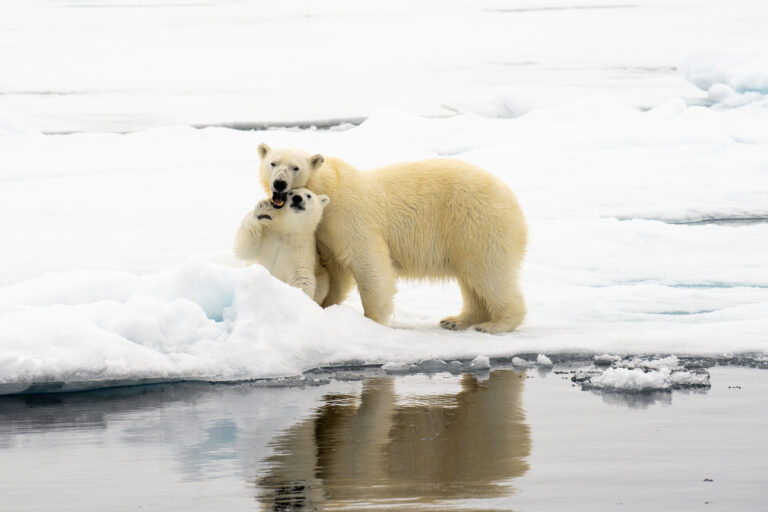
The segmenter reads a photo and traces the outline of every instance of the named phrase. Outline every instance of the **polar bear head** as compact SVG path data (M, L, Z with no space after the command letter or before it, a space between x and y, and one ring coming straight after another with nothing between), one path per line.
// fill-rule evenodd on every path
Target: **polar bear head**
M305 188L297 188L286 193L286 208L274 216L273 225L281 232L295 235L304 234L313 234L319 223L322 217L323 210L329 202L328 196L316 194Z
M271 193L272 204L277 208L282 208L286 201L289 191L305 186L309 180L311 173L322 165L324 160L323 156L319 154L311 155L303 151L295 149L273 149L262 142L257 148L261 159L260 171L262 183L265 189Z

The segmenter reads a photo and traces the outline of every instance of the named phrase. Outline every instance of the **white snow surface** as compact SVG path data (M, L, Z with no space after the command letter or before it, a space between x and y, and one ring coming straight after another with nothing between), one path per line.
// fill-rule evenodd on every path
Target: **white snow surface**
M427 116L448 115L456 111L504 117L525 111L530 105L549 106L596 92L607 92L634 107L651 107L670 97L696 97L702 94L675 69L689 55L707 48L758 51L768 48L764 0L736 0L725 5L719 0L618 0L393 0L386 2L284 0L278 1L156 0L2 0L0 8L0 109L42 132L129 131L156 126L267 122L297 122L366 117L383 105ZM749 72L737 58L726 70L738 68L739 75Z
M231 380L295 375L313 367L344 362L389 363L391 369L451 367L446 361L548 353L717 355L768 351L768 109L765 98L763 61L753 51L768 47L762 2L743 1L736 10L716 2L635 2L610 8L569 0L558 3L389 2L385 5L229 2L107 2L109 9L80 2L9 1L0 6L0 329L0 384L6 393L36 382L100 382L179 379ZM256 145L261 142L342 157L363 170L398 161L440 156L458 157L484 167L504 180L518 195L530 227L530 243L522 276L530 314L517 332L499 336L440 330L438 321L462 308L456 284L401 282L391 327L366 320L356 293L345 304L324 310L259 267L242 268L230 253L238 221L264 194L258 183ZM194 128L184 125L347 118L368 117L360 126L343 125L331 130ZM369 42L391 32L394 21L418 30L400 30L389 46ZM613 368L647 375L662 368ZM280 45L268 43L284 32L296 35ZM55 25L60 38L52 45L49 34ZM653 21L654 38L641 37ZM449 37L461 25L465 37Z

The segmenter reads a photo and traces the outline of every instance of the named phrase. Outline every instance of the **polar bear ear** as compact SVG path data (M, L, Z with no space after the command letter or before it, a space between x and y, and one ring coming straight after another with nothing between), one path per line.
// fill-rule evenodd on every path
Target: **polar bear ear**
M323 163L324 161L324 157L320 154L315 154L310 157L310 164L311 170L315 170L319 168Z
M326 195L319 195L318 198L322 206L325 207L330 202L330 198Z
M264 159L267 154L271 151L271 148L265 143L260 143L258 146L258 151L260 158Z

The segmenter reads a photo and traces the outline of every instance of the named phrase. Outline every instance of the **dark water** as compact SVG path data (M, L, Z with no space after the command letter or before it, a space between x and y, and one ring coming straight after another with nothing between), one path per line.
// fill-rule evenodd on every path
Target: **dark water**
M181 510L447 510L707 510L748 511L768 510L768 439L768 371L736 367L711 368L712 389L641 394L601 394L579 390L566 375L542 371L496 370L485 376L447 374L373 377L306 388L265 388L250 384L232 385L183 384L140 387L71 394L0 397L0 510Z

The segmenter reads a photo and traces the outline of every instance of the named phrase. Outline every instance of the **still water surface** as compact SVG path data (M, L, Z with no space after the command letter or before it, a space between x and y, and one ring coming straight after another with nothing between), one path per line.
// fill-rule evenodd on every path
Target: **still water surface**
M643 394L599 394L574 388L567 375L544 371L497 370L483 376L445 374L371 377L307 388L269 388L252 384L229 385L179 384L116 389L73 394L0 397L0 510L163 510L446 510L723 510L768 510L768 439L768 371L734 367L711 368L712 389L701 391L680 391Z

